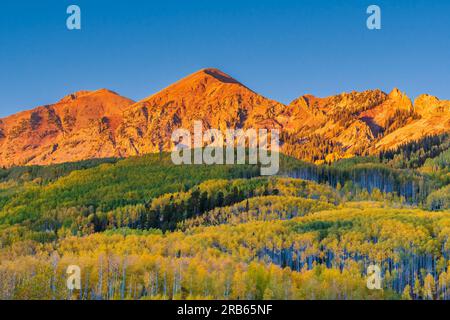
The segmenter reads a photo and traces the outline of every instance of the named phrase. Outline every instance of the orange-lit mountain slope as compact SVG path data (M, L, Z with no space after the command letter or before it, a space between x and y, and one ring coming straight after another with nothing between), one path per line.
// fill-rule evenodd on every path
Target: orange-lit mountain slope
M400 144L426 136L450 131L450 101L443 101L428 95L419 96L414 103L403 93L396 89L387 94L379 90L346 93L324 98L305 95L286 105L261 96L228 75L216 69L203 69L136 103L109 90L75 92L52 105L43 106L0 119L0 166L7 166L57 163L103 157L124 157L171 149L170 137L174 129L181 128L192 130L194 121L202 119L204 128L217 128L223 130L227 128L276 128L281 130L282 151L299 158L317 162L330 161L356 155L376 154L380 150L394 148Z

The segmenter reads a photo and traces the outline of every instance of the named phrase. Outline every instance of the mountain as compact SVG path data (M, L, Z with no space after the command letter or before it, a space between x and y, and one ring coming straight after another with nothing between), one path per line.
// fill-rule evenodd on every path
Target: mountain
M279 121L284 121L282 114L285 109L285 105L266 98L254 92L226 74L216 69L205 69L197 72L168 87L160 92L142 100L128 108L124 114L124 120L118 131L119 150L123 154L140 154L158 151L162 148L168 151L171 147L170 140L173 130L180 127L192 130L194 121L202 119L204 128L217 128L223 130L227 128L280 128L284 125Z
M387 94L379 90L345 93L325 98L318 98L311 95L305 95L293 101L288 107L295 112L290 120L290 126L285 128L284 137L284 152L298 158L305 159L319 163L326 161L333 161L358 155L372 155L384 150L394 149L407 142L416 141L426 136L435 135L450 131L450 101L441 101L435 97L425 95L417 98L414 105L407 96L398 89L394 89L391 93Z
M418 140L425 136L436 135L445 132L450 132L450 101L442 101L433 96L427 95L421 95L414 101L414 111L416 114L416 119L407 123L401 127L387 135L376 144L377 149L391 149L406 141Z
M10 116L0 120L0 166L44 164L57 163L93 158L117 156L114 133L122 121L122 112L134 102L106 89L94 91L82 91L68 95L55 104L42 106Z
M419 96L414 103L403 93L395 88L389 95L379 90L346 93L324 98L307 95L301 96L288 105L263 97L220 70L210 68L201 70L140 101L136 102L105 89L94 91L82 91L67 96L55 104L43 106L16 114L0 120L0 166L8 166L59 163L100 157L124 157L168 150L172 147L170 140L173 130L180 127L192 130L193 121L202 119L204 128L218 128L223 130L227 128L277 128L281 130L282 151L289 155L315 162L331 161L356 155L367 155L394 148L406 142L450 131L450 101L443 101L428 95Z

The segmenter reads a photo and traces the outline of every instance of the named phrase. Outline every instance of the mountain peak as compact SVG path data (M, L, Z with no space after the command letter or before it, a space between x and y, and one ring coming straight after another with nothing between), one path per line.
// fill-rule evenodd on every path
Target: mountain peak
M104 88L100 88L102 89L94 90L81 90L70 94L63 97L59 102L60 103L64 103L73 101L83 97L90 96L90 95L101 96L109 95L120 96L119 94L111 90Z
M416 112L422 115L446 112L450 111L450 101L442 100L434 96L427 94L422 94L415 99L414 106Z
M200 96L206 92L210 93L215 92L218 88L222 88L222 90L229 90L233 91L242 89L243 88L251 90L229 75L216 68L204 68L193 73L187 76L158 92L138 102L137 104L149 101L158 97L169 95L173 97L180 97L182 96L186 98L190 96Z
M397 88L395 88L397 87L393 88L391 92L389 93L389 97L398 97L403 95L401 91Z
M412 102L406 94L407 93L401 92L398 88L394 88L389 94L388 97L388 101L387 101L385 106L389 107L389 108L393 107L396 109L408 110L409 111L413 110L413 107Z
M176 84L186 83L201 82L211 80L216 81L220 83L231 84L238 84L244 86L240 82L224 72L216 68L205 68L191 74L175 83Z
M437 104L435 105L439 104L440 100L436 97L428 94L421 94L423 95L419 95L415 100L414 104Z
M214 68L207 68L199 71L200 72L213 77L218 80L225 83L233 83L240 84L239 82L227 74L218 69Z

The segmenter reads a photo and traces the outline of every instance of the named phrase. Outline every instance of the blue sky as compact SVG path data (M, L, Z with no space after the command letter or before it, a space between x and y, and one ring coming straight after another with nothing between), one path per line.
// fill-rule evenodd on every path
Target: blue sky
M201 68L217 67L263 95L287 103L305 93L326 96L345 91L379 88L389 92L394 87L398 87L412 97L428 92L443 99L450 99L450 0L400 0L394 1L366 0L202 0L128 1L118 0L48 0L34 1L2 0L0 6L0 117L39 105L52 103L69 93L84 89L91 90L105 87L137 101L165 87L175 81ZM69 31L66 27L66 8L71 4L80 5L82 12L82 31ZM382 31L371 31L366 28L366 8L373 3L382 8Z

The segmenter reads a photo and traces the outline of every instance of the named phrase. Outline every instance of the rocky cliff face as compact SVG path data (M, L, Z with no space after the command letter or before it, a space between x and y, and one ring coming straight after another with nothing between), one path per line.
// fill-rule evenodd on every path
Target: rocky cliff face
M329 161L359 155L373 154L382 149L394 148L400 144L426 136L450 131L450 101L443 101L428 95L419 96L414 103L403 93L396 89L387 94L379 90L345 93L325 98L305 95L285 105L259 95L228 75L216 69L204 69L193 74L157 93L136 103L109 90L87 91L78 92L67 96L57 103L22 112L0 120L0 166L6 166L59 163L101 157L123 157L171 149L170 137L174 129L181 128L192 130L194 121L202 119L204 128L216 128L224 130L228 128L277 128L281 130L282 151L290 155L316 162Z

